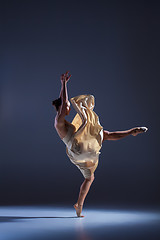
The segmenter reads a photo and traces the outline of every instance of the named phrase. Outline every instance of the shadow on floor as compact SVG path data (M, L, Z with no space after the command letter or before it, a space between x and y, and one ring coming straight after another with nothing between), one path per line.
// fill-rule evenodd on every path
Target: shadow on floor
M51 218L51 219L54 218L64 218L62 219L67 218L79 218L76 216L72 216L66 217L68 216L62 217L64 216L60 217L59 216L47 217L28 217L14 216L0 216L0 223L3 222L8 222L19 221L27 219L33 219L48 218L46 219Z

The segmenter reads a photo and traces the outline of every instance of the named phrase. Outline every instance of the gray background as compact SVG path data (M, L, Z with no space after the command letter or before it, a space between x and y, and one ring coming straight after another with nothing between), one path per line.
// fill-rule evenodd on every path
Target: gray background
M1 191L0 204L73 204L77 199L80 185L83 181L83 177L78 169L68 159L65 152L65 146L58 136L54 128L55 111L51 104L52 100L59 96L60 86L60 75L68 70L73 74L68 84L69 98L81 94L94 94L96 101L95 111L99 116L100 122L105 129L110 131L123 130L138 126L147 126L149 131L136 137L131 136L118 141L107 141L103 143L98 167L95 173L95 180L87 197L86 204L99 204L133 206L153 206L158 205L160 200L159 187L160 180L159 141L159 64L160 20L159 16L160 8L158 1L22 1L1 1L1 74L0 97L0 187ZM75 114L74 108L66 119L70 122Z

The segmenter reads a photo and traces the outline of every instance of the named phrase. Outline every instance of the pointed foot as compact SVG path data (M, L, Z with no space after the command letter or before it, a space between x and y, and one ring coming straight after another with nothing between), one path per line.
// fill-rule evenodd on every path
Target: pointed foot
M140 129L144 132L148 131L148 128L146 127L140 127Z
M74 207L76 211L77 217L83 217L85 216L81 215L83 205L82 207L82 205L78 205L78 203L74 204L73 207Z

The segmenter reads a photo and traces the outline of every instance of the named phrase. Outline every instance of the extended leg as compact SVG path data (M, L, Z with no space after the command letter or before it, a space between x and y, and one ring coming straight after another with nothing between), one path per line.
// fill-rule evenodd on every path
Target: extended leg
M94 181L94 175L93 173L89 179L86 178L82 184L80 188L80 190L78 200L76 204L75 203L74 207L76 210L77 216L80 217L81 215L82 210L84 202L84 201L89 190L93 181Z
M131 135L135 136L140 133L146 132L149 129L145 127L136 127L125 131L121 131L111 132L104 130L103 133L104 133L103 136L104 136L103 141L106 140L118 140L127 136Z

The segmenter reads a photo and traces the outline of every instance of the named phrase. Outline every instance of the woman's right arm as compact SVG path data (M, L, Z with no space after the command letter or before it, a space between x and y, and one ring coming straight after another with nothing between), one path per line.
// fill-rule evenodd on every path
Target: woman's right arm
M67 93L66 95L67 89L67 84L66 82L62 82L61 85L61 91L62 89L61 94L61 106L60 106L56 116L56 120L59 122L60 122L64 121L66 114L66 110L68 98Z

